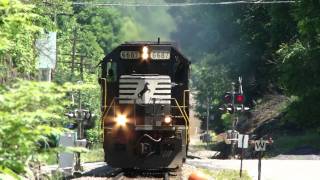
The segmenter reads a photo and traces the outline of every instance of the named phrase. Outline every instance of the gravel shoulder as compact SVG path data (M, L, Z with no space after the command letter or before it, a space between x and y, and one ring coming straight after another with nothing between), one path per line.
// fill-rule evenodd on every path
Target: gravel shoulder
M262 180L312 180L318 179L319 177L320 161L316 160L262 160ZM226 169L239 170L240 166L240 160L224 160L202 159L194 159L190 160L187 160L187 164L191 164L192 166L199 167L207 169L216 170ZM255 180L257 179L258 173L258 160L243 160L243 169L247 171L250 176Z

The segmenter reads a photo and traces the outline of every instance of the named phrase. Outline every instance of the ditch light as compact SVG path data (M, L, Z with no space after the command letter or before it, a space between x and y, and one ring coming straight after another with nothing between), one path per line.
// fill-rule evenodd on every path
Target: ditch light
M127 122L127 119L125 115L121 114L120 114L116 117L115 121L116 120L117 125L121 126L125 126Z

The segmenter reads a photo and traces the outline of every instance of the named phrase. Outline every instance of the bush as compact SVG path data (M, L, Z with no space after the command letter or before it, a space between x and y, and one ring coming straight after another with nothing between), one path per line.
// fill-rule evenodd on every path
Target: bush
M65 99L65 88L56 85L52 83L23 81L21 80L11 86L3 88L0 92L3 92L0 96L0 149L0 173L12 176L28 176L29 178L33 175L28 167L30 161L36 158L37 152L40 148L39 142L47 142L48 138L54 134L58 134L62 132L64 128L61 128L66 121L64 116L65 106L69 104Z

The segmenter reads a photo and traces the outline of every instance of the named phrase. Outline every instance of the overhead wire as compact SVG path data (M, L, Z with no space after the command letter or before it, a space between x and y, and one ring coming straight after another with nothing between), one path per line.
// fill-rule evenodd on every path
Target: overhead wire
M298 1L290 0L270 1L260 1L262 0L256 1L246 1L240 0L238 1L232 1L212 2L186 2L176 3L172 2L162 3L145 3L147 2L141 3L131 3L119 2L115 3L101 2L74 2L71 4L75 5L84 6L112 6L131 7L179 7L194 6L198 6L211 5L209 6L218 5L224 5L243 4L284 4L295 3Z

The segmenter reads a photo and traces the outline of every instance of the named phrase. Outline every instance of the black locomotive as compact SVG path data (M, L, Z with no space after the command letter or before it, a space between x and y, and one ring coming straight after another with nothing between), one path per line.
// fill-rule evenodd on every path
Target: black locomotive
M105 160L110 166L121 168L152 169L172 169L181 167L186 157L189 139L188 135L189 121L189 88L188 90L189 68L190 62L178 51L173 43L167 42L161 42L132 42L123 44L114 49L111 53L106 56L101 63L101 78L98 80L101 86L102 110L102 125L104 132L104 142Z

